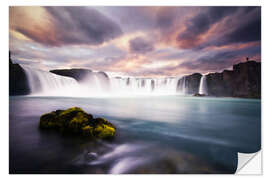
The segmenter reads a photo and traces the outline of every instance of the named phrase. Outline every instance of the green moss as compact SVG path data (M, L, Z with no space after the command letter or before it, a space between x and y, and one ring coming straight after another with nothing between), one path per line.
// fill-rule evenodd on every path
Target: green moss
M61 112L60 115L61 116L63 116L73 112L81 112L85 113L81 108L77 107L73 107L71 108L70 108Z
M115 134L115 128L112 127L107 125L98 125L95 129L95 133L98 135L96 136L103 139L107 138L110 138L114 136Z
M101 139L109 138L113 137L115 134L115 127L109 122L105 119L103 118L99 118L93 119L93 115L85 113L81 108L75 107L65 110L61 110L53 111L53 112L42 115L40 119L40 128L47 129L56 129L60 131L65 133L81 135L93 138L103 138Z
M87 126L82 127L82 134L85 136L89 137L93 137L93 128L91 126L87 125Z

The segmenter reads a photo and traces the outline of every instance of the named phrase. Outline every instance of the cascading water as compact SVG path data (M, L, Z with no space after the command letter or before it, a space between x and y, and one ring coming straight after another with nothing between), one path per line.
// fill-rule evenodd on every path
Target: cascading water
M112 93L115 93L125 95L129 94L133 95L148 94L157 94L164 95L175 94L176 92L176 88L178 79L176 78L158 78L154 79L146 78L122 78L119 77L110 79Z
M177 93L183 94L184 95L188 93L188 88L186 80L186 76L184 76L178 80L176 89Z
M183 79L183 83L182 90L183 94L186 94L186 77L184 75Z
M28 83L30 87L31 94L48 95L56 95L56 92L59 92L60 95L62 95L67 91L62 91L72 86L76 86L78 83L72 78L65 77L61 76L48 72L31 68L25 65L21 65L21 66L24 70L26 73L28 81Z
M63 76L58 75L48 72L39 70L23 65L21 67L25 70L27 77L31 92L31 95L58 96L119 96L142 95L172 95L176 94L177 90L178 78L171 77L163 78L139 78L131 77L127 78L115 77L109 77L104 73L98 72L94 72L87 77L78 83L75 79Z
M200 82L199 93L200 94L208 95L207 88L206 75L202 75Z

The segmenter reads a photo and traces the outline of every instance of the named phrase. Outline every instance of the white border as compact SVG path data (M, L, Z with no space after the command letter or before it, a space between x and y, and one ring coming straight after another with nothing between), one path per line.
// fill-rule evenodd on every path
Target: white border
M91 5L108 5L113 6L122 5L151 5L188 6L249 6L262 6L262 98L262 131L264 135L262 135L262 141L266 138L267 142L270 138L269 132L270 124L268 111L270 106L269 100L270 84L268 78L270 78L270 71L268 70L270 61L269 51L270 45L269 46L270 27L268 22L270 15L269 1L265 0L264 1L260 0L138 0L134 1L122 0L110 0L106 1L102 0L10 0L1 3L0 9L1 26L0 30L1 40L0 46L1 52L0 54L1 58L0 62L1 64L1 86L0 90L1 100L1 123L0 138L1 142L0 165L1 179L12 178L10 179L17 178L28 180L30 178L36 179L61 178L57 175L49 176L35 176L27 175L23 176L17 175L8 175L8 152L9 148L8 139L8 83L8 5L19 5L29 6L34 5L74 5L78 6ZM195 178L206 179L208 180L212 178L216 179L216 175L164 175L160 176L156 175L150 176L147 175L131 176L122 175L116 176L96 175L91 175L91 177L81 176L81 178L111 178L115 179L128 178L131 180L141 178L170 178L174 179L185 178L187 177L192 179ZM231 177L225 176L219 176L218 178L225 179L232 178L242 178L246 180L248 178L265 178L269 179L269 165L265 165L263 169L263 176L247 176L243 175L239 176L228 175ZM262 149L267 153L263 153L263 166L268 159L270 159L269 154L270 150L269 145L262 142ZM73 179L77 177L77 175L66 175L62 178L68 179Z

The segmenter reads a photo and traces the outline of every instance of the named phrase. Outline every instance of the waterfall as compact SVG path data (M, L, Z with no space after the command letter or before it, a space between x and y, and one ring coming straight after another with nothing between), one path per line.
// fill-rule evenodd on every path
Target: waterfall
M52 94L56 95L55 92L59 92L62 96L64 92L65 94L65 91L59 91L65 89L66 89L72 86L77 85L77 81L72 78L70 78L58 75L48 72L36 69L31 68L25 65L21 65L25 72L28 80L28 83L30 88L31 94L35 94L52 95Z
M83 79L82 81L78 82L74 79L69 77L57 75L53 73L31 68L31 67L25 65L21 65L25 72L26 73L31 92L31 95L58 96L78 96L82 97L99 96L114 96L147 95L172 95L176 94L178 83L178 78L173 77L159 78L146 78L124 77L108 77L105 73L99 72L93 72Z
M200 79L199 94L201 94L208 95L207 90L207 88L206 75L202 75L201 79Z
M184 94L188 93L186 91L186 76L184 76L183 79L183 83L182 90L183 94Z
M177 80L179 79L175 78L131 78L133 77L123 78L118 77L116 78L110 78L111 91L113 94L132 95L140 95L147 94L152 95L150 94L156 95L154 94L164 95L175 94L176 92Z
M186 78L186 76L184 76L178 80L176 90L178 91L176 92L184 95L188 93L188 88Z

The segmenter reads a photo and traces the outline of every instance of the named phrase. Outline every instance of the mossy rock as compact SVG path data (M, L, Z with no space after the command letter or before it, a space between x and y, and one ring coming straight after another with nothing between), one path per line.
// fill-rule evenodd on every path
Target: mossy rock
M42 129L55 129L60 131L64 133L80 135L85 137L106 139L111 138L115 136L115 126L103 118L93 118L93 116L92 115L87 113L80 108L78 107L73 107L66 110L58 110L45 114L43 114L40 118L40 122L39 127Z

